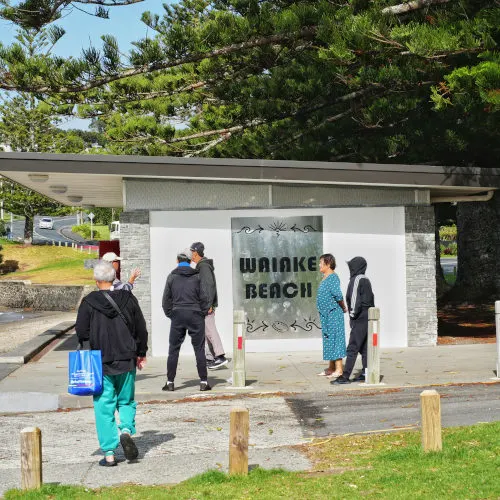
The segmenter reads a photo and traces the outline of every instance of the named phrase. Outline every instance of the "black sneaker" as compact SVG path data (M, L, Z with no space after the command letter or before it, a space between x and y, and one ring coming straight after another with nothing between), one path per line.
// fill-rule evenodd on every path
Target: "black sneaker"
M228 360L223 356L218 356L211 364L207 364L207 368L212 370L220 368L228 364Z
M215 362L215 359L211 360L207 360L206 363L208 369L213 369L213 366Z
M336 379L331 381L330 383L333 384L350 384L351 382L348 378L343 375L342 375Z
M103 458L98 462L100 466L109 467L117 466L117 461L114 459L113 461L109 461L105 459L107 458Z
M124 433L120 435L120 443L124 451L125 456L127 460L135 460L138 456L138 449L129 433Z
M356 376L353 380L353 382L365 382L366 380L365 374L362 372Z
M212 389L208 382L201 382L200 385L200 391L210 391Z
M163 391L174 391L174 383L172 382L167 382L162 388Z

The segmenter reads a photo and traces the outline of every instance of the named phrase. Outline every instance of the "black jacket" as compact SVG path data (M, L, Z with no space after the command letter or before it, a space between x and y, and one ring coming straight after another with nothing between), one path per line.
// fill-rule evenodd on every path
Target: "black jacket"
M209 307L217 308L218 304L218 300L217 291L216 280L214 272L214 267L213 260L204 257L197 263L196 268L199 272L200 280L203 291L208 299Z
M374 307L374 294L373 294L370 281L364 274L366 272L367 264L366 260L362 257L355 257L347 263L350 271L350 279L347 290L346 298L349 314L351 319L356 319L362 315L367 317L367 311L369 307Z
M131 292L123 290L107 291L121 310L128 322L128 327L100 290L92 292L84 298L79 308L75 327L79 342L90 341L90 349L101 350L102 359L103 363L122 360L134 359L138 356L142 357L146 356L148 336L145 320L137 300Z
M198 312L205 316L207 315L210 306L206 295L201 287L199 271L188 266L179 266L170 273L167 279L164 291L162 303L162 307L166 316L170 318L173 310L180 309L184 309Z

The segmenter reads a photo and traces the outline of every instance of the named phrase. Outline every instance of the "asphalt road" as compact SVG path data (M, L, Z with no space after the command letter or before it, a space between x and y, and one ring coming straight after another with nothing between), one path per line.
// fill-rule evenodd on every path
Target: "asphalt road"
M457 266L457 258L455 257L447 257L441 259L441 266L443 270L444 274L453 274L454 270Z
M50 230L46 229L42 229L38 228L39 220L43 216L36 216L34 223L33 242L35 243L50 242L55 241L57 244L60 240L63 243L67 242L70 243L74 241L65 237L60 233L61 228L68 226L72 226L76 224L76 216L52 217L54 221L54 229ZM13 224L13 236L14 240L23 239L24 231L24 220L15 220Z
M318 437L356 433L393 430L418 427L420 420L420 394L424 388L407 388L380 390L367 390L347 393L334 393L328 394L320 393L296 395L285 399L302 427L305 436ZM441 397L442 427L453 427L500 420L500 383L495 384L463 384L455 386L447 386L435 387Z

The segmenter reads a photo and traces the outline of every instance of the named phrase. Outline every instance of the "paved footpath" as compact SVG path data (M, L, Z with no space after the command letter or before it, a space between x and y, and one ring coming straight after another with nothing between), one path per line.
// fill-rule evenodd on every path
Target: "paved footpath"
M42 429L44 482L80 484L94 487L130 481L145 484L175 483L209 469L227 469L229 432L229 413L231 408L242 406L250 409L250 440L249 463L267 468L282 467L292 470L304 470L310 466L306 458L290 446L303 443L312 435L301 424L301 412L289 400L292 394L335 396L366 395L367 385L332 386L327 379L316 375L324 366L319 352L247 354L247 389L235 390L227 380L232 376L230 367L210 372L209 379L215 389L210 393L199 392L193 355L181 357L175 393L161 392L165 379L165 358L151 358L145 370L137 375L138 412L137 416L140 457L138 463L121 462L117 468L102 468L97 465L99 455L90 398L78 398L67 395L67 355L76 345L75 335L70 333L63 336L52 349L34 361L22 366L0 381L0 494L8 488L19 486L19 431L24 427L38 426ZM381 369L384 385L369 388L370 392L379 391L382 398L392 388L426 388L434 385L482 383L495 384L496 344L478 344L382 350Z

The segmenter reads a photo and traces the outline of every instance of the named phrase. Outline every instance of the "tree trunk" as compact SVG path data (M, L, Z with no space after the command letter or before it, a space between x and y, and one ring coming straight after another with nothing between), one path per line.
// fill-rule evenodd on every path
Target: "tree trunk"
M450 290L450 285L446 282L440 260L440 238L439 233L440 223L440 219L438 215L439 207L436 203L434 206L435 218L435 247L436 269L436 295L439 300L444 294Z
M496 192L494 198L488 202L473 202L457 203L457 233L458 255L457 279L450 298L457 300L495 299L500 291L500 281L498 277L500 269L499 261L500 257L500 194Z
M25 212L24 236L24 240L26 244L30 244L32 242L33 230L34 217L30 214L28 216Z

